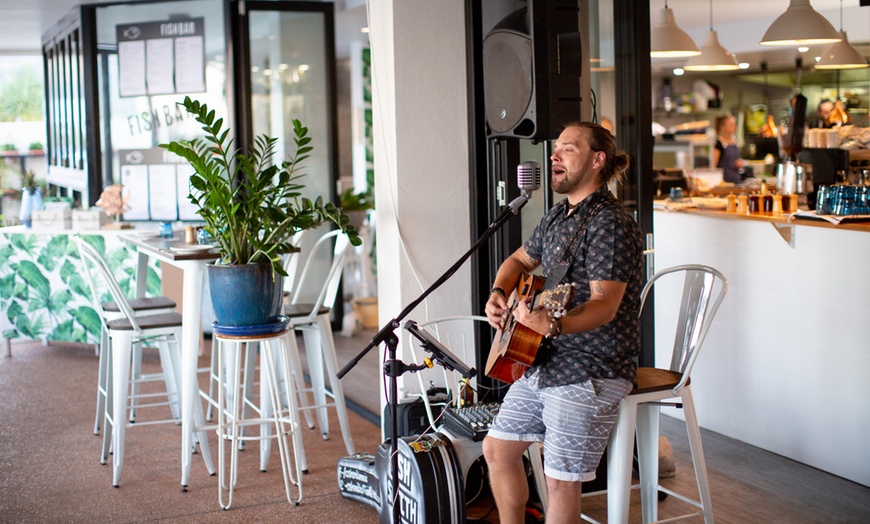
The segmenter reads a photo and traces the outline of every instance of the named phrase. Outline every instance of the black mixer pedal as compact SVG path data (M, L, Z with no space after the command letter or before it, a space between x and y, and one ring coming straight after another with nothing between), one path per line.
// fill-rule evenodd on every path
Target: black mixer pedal
M492 402L488 403L481 403L457 408L452 406L448 406L444 413L443 420L444 426L454 434L476 441L480 441L485 437L492 425L492 421L500 408L501 402Z

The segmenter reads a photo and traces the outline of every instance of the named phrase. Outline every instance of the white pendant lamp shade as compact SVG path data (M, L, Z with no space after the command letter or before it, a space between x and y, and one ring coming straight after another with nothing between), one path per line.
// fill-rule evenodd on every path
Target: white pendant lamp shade
M842 40L836 43L822 55L821 59L815 65L815 69L857 69L870 67L870 65L862 54L848 42L845 31L840 32Z
M696 56L701 54L691 37L676 25L673 9L666 7L660 10L658 21L652 29L651 34L651 49L650 56L654 58L664 58Z
M833 43L840 41L840 35L827 19L812 8L809 0L790 0L790 4L786 11L773 22L764 35L760 43L764 45L794 46Z
M711 29L707 34L705 42L700 48L701 54L690 58L684 67L685 70L692 71L726 71L739 69L738 63L734 55L728 51L719 43L716 31Z

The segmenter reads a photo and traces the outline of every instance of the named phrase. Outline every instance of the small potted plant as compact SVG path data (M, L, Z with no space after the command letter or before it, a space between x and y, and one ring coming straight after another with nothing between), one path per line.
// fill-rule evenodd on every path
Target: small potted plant
M4 143L0 148L0 153L5 156L16 156L18 153L16 145L13 143Z
M43 209L43 203L40 186L36 178L36 174L31 170L26 170L22 175L22 200L19 214L19 218L26 228L30 228L32 224L32 212Z
M44 154L44 147L41 141L34 141L29 144L28 149L29 154L35 156Z
M374 197L371 188L363 192L355 192L353 188L349 188L340 194L340 205L343 210L348 213L351 221L355 228L361 229L368 212L374 209Z
M201 124L206 138L160 145L187 160L196 172L190 178L191 191L188 199L195 205L209 235L221 253L219 261L208 267L209 285L216 319L219 324L240 326L265 323L270 317L280 313L283 297L283 255L294 250L291 239L298 231L316 227L326 221L336 223L355 245L362 243L346 213L332 203L323 201L322 197L312 200L301 195L304 185L300 182L302 163L313 149L307 128L294 118L295 150L287 160L275 165L271 160L278 139L264 135L258 136L247 152L235 150L221 119L204 104L186 97L182 105ZM238 272L261 283L231 283Z

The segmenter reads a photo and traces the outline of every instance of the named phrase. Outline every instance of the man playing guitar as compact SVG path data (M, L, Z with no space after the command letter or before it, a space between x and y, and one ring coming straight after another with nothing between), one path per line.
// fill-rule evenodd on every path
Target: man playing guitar
M511 313L518 323L545 337L532 366L513 383L482 446L501 523L522 523L529 492L521 457L531 442L544 442L544 466L549 496L547 522L580 522L582 482L595 479L595 472L616 419L618 404L631 390L636 376L635 358L640 346L638 318L639 298L643 283L643 241L640 229L627 210L608 190L607 182L619 178L628 165L628 154L617 150L612 135L605 128L589 122L568 123L556 141L552 158L552 190L567 197L548 211L525 244L501 264L485 309L490 325L500 330L508 307L507 298L522 276L540 267L546 279L545 290L572 283L575 291L562 317L545 308L530 308L531 299L518 302Z

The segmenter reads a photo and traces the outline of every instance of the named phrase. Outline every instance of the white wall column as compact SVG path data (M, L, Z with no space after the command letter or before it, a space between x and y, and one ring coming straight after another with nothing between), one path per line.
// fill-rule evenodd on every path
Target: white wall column
M463 0L370 0L369 21L373 68L373 111L375 162L375 196L377 204L377 247L379 312L381 325L395 317L470 247L469 143L466 60L465 9ZM471 283L470 266L467 262L448 282L431 295L425 303L406 318L418 321L445 315L471 313ZM406 375L407 387L412 388L416 382ZM402 338L405 331L397 329L396 334Z

